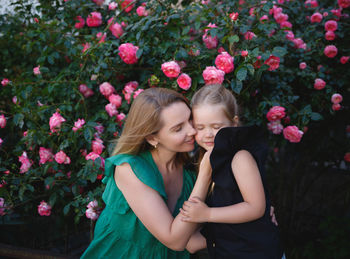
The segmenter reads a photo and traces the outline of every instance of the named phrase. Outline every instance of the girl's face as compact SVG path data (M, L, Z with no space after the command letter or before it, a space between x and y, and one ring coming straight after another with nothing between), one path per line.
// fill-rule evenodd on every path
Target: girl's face
M165 108L163 110L161 114L161 119L163 123L163 127L155 135L155 139L159 145L157 147L173 152L188 152L194 150L194 136L196 132L192 125L191 120L191 111L185 103L181 102L176 102Z
M193 124L197 133L195 137L196 143L206 150L212 149L214 145L214 139L220 128L234 126L232 122L228 119L224 112L224 106L220 104L215 105L205 104L196 106L196 107L192 109L193 119Z

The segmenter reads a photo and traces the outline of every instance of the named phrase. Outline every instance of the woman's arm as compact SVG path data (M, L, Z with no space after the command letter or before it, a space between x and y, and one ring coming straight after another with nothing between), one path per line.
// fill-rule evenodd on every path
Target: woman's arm
M199 229L194 233L193 233L188 242L186 246L186 251L187 249L190 253L194 253L198 251L207 247L206 244L206 240L202 234L201 234Z
M244 201L233 205L222 207L216 207L208 208L202 201L202 199L195 197L184 203L182 212L181 212L183 220L187 222L205 222L228 223L242 223L251 221L259 218L264 215L266 204L265 195L260 173L255 160L249 152L242 149L241 151L237 152L232 161L231 165L234 176Z
M158 192L141 182L134 174L129 164L125 163L116 167L115 174L115 180L118 187L121 191L132 210L145 226L158 240L171 249L180 251L184 250L192 233L196 230L197 224L185 222L181 221L180 217L178 216L174 219L166 204L161 197ZM199 174L193 190L190 196L197 196L204 198L208 189L211 177L211 168L201 166L201 170Z

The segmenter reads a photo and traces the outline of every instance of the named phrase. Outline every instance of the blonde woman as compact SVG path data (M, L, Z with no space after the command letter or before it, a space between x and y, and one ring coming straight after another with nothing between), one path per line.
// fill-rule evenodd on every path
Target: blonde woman
M203 156L196 182L194 173L184 168L188 152L194 150L194 136L196 132L191 123L191 111L188 103L182 95L172 90L159 88L152 88L144 91L135 99L131 107L122 133L112 156L106 160L104 182L106 187L102 197L106 205L96 224L94 238L81 258L125 258L129 259L150 258L154 259L177 258L189 258L189 253L184 250L192 233L197 229L197 224L182 221L178 215L179 210L185 201L192 197L205 198L211 178L211 170L208 153Z

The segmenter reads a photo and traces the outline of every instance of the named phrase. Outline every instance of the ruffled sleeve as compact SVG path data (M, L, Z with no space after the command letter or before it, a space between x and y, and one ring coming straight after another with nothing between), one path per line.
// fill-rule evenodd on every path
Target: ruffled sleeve
M215 138L215 144L212 152L210 158L211 164L218 168L226 163L231 161L233 157L238 151L242 150L246 150L250 152L258 163L259 164L263 164L266 159L268 152L268 147L266 143L265 138L262 131L259 127L255 126L247 126L245 127L229 127L220 129Z
M129 210L129 206L125 199L123 195L117 186L115 182L114 177L115 166L125 163L129 164L133 172L139 180L145 184L158 192L165 200L166 194L163 186L163 182L161 176L158 171L154 166L149 159L146 154L140 155L136 155L120 154L106 159L105 166L105 176L102 182L106 184L106 187L102 197L104 201L108 207L116 209L120 213L124 213Z

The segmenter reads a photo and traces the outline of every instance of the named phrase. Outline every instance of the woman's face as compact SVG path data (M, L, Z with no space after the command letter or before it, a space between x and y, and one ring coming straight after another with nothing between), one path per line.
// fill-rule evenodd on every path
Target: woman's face
M219 104L217 105L203 104L196 107L192 109L193 119L193 123L194 127L197 132L195 138L197 143L206 150L212 149L214 145L214 139L217 133L221 128L233 126L233 123L229 120L224 112L223 105Z
M191 111L185 103L181 102L176 102L165 108L163 110L160 117L163 123L163 127L159 130L155 136L158 143L157 148L163 148L169 151L176 152L188 152L194 150L194 136L196 132L192 125L191 120Z

